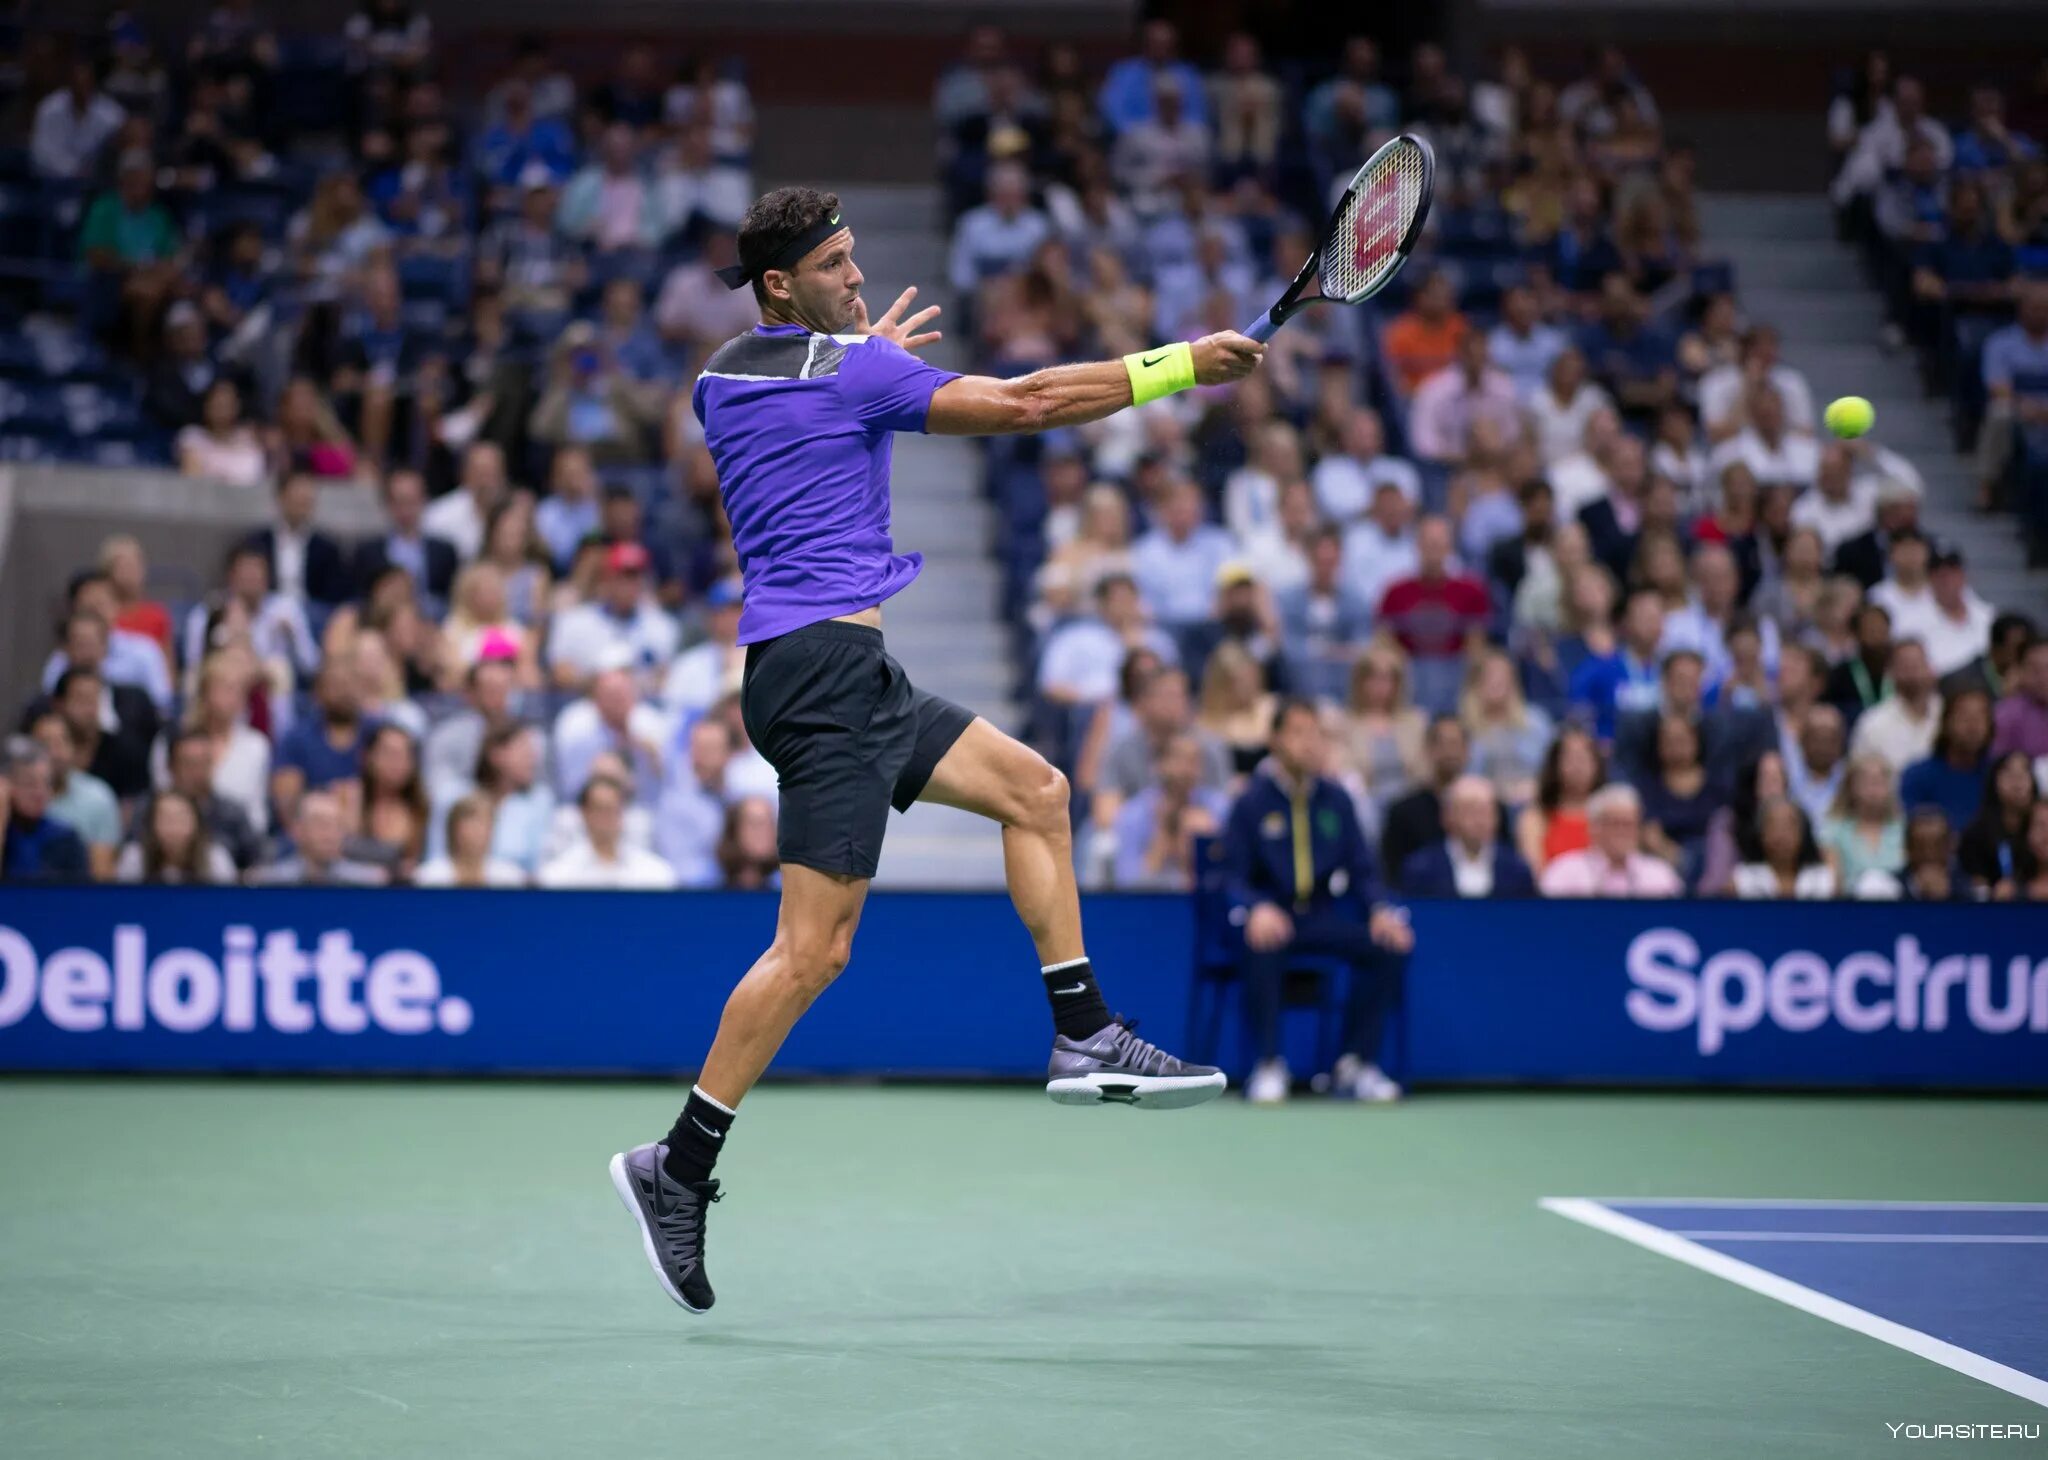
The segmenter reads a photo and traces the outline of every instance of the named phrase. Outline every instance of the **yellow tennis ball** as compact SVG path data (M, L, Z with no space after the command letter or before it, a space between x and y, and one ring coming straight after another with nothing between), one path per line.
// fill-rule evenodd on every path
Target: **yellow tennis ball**
M1867 399L1856 395L1835 399L1825 408L1824 421L1829 430L1838 438L1851 439L1865 435L1874 425L1874 409Z

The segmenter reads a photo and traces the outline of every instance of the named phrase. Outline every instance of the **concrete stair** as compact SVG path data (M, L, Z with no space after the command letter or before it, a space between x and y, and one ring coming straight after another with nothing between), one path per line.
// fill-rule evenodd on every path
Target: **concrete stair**
M1945 404L1925 399L1911 355L1886 352L1879 343L1884 320L1881 299L1866 284L1853 251L1836 240L1828 204L1819 195L1720 194L1702 197L1702 221L1710 252L1733 263L1742 307L1748 317L1780 328L1786 361L1806 374L1818 409L1839 395L1856 394L1871 399L1877 419L1872 439L1912 460L1927 482L1921 523L1936 538L1958 544L1968 561L1971 583L1994 605L2040 617L2048 613L2048 574L2027 571L2022 544L2011 518L1977 515L1972 464L1955 450Z

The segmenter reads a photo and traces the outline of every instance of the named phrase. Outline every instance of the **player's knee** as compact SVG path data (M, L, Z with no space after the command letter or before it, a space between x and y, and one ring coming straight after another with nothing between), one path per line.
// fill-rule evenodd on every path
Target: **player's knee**
M816 998L833 982L846 965L851 953L851 929L819 933L795 933L784 937L784 969L794 987L808 1000Z
M1041 758L1037 760L1033 773L1025 778L1019 822L1028 829L1050 835L1066 834L1070 828L1069 816L1070 788L1067 777L1056 767Z

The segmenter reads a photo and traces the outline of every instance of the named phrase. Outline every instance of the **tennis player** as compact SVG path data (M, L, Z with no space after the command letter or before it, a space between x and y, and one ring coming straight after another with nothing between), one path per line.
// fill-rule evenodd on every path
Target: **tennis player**
M695 386L693 404L714 458L744 577L742 713L750 738L779 772L782 896L774 940L732 992L699 1078L668 1137L613 1157L612 1180L641 1228L645 1252L668 1296L695 1313L714 1304L704 1260L706 1208L721 1196L711 1174L742 1103L800 1016L844 968L892 807L901 812L920 799L971 810L1001 824L1008 890L1036 945L1055 1026L1047 1089L1055 1102L1169 1108L1212 1100L1226 1084L1220 1069L1179 1061L1111 1014L1085 950L1071 853L1067 781L1042 756L963 708L916 688L883 643L881 604L917 577L922 557L893 551L889 483L893 433L911 431L964 436L1034 432L1089 422L1179 390L1240 380L1257 368L1264 346L1229 331L1101 363L1059 366L1010 380L950 374L911 354L941 336L919 330L939 312L935 305L905 317L914 288L871 322L851 226L834 194L784 187L755 201L740 226L738 264L720 274L731 288L752 287L764 322L713 353Z

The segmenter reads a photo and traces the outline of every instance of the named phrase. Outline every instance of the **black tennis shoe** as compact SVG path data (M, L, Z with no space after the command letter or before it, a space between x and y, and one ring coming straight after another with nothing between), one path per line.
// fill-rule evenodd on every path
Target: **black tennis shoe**
M716 1300L704 1266L705 1225L708 1206L721 1199L720 1182L713 1180L684 1184L669 1177L662 1166L667 1146L653 1142L613 1156L609 1165L613 1185L640 1229L645 1255L664 1291L672 1300L694 1314L708 1311Z

